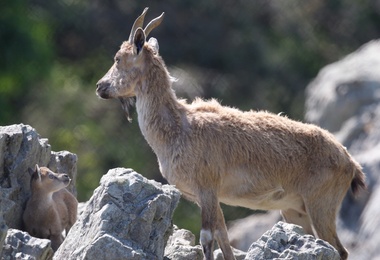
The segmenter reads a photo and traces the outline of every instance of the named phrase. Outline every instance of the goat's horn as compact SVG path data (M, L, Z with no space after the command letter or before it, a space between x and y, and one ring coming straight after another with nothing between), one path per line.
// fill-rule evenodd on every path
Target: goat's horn
M145 27L144 32L146 36L147 37L151 31L159 25L162 21L164 17L164 11L160 16L154 19Z
M134 34L137 28L142 27L143 25L144 20L146 12L147 12L148 8L147 6L143 11L141 15L136 19L131 30L129 38L129 42L132 43L133 41Z

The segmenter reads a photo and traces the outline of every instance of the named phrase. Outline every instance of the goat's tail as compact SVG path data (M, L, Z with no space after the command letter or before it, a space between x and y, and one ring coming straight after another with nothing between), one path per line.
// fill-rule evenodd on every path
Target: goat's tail
M351 188L354 196L357 196L358 194L361 189L364 190L368 187L367 186L365 182L365 176L362 170L362 167L356 162L355 161L354 177L351 183Z

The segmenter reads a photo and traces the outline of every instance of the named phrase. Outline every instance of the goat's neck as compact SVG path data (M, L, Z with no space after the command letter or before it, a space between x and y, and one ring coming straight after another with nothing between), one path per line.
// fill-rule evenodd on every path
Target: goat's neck
M171 83L168 74L163 67L161 70L156 70L153 74L152 70L150 73L151 77L148 77L142 82L141 87L136 94L136 109L137 109L139 125L142 132L147 141L156 153L161 149L167 145L173 145L182 132L184 113L183 106L178 101L171 87Z
M32 192L32 195L31 199L34 200L38 201L42 203L49 204L53 202L53 193L55 192L48 192L44 190L36 189L35 188Z

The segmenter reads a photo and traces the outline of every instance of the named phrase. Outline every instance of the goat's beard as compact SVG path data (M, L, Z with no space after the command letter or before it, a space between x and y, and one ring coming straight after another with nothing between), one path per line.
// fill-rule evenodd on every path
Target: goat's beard
M129 122L133 121L132 120L131 115L133 111L133 109L135 102L136 97L119 97L119 99L121 103L122 108L124 111Z

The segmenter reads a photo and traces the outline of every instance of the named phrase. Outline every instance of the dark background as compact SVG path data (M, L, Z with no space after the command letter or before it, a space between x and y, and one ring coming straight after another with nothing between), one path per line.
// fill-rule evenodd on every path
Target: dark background
M159 40L160 52L171 72L179 80L174 86L178 96L192 99L196 96L218 98L223 104L244 109L264 109L276 113L283 112L293 119L302 120L304 112L304 89L322 67L343 57L367 42L378 37L380 30L380 1L293 0L219 1L179 1L71 0L51 1L2 0L0 4L0 125L24 123L33 126L42 137L48 138L54 151L66 150L78 154L78 200L86 201L98 185L100 177L110 168L119 167L131 168L149 178L164 182L159 172L155 156L140 133L135 114L131 125L127 121L117 100L99 100L95 94L96 83L106 72L113 63L113 56L123 41L127 39L133 22L146 6L150 7L146 18L147 22L165 11L165 20L150 34ZM195 205L182 201L175 214L174 223L197 234L200 226L199 211ZM225 207L226 220L242 217L253 212L248 210Z

